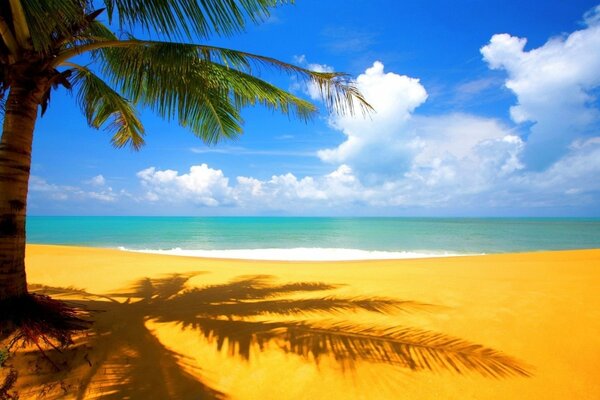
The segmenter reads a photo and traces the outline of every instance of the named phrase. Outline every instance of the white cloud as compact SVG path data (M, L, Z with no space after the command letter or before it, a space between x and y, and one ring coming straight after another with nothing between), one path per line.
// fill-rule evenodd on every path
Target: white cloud
M522 168L519 158L524 143L498 120L457 113L435 116L414 116L415 109L427 100L427 92L418 79L390 72L385 73L383 63L377 62L357 78L357 85L366 98L375 108L376 112L370 120L351 116L335 116L331 118L331 125L345 134L347 139L336 148L323 150L317 153L323 161L334 164L347 164L367 185L393 185L397 187L408 187L412 190L421 185L433 189L448 190L449 185L454 185L453 190L472 192L476 188L487 187L487 182ZM402 196L403 201L408 201L408 196Z
M84 182L85 183L94 186L104 186L106 183L106 181L104 177L100 174Z
M137 175L145 191L142 197L143 201L184 203L189 202L203 206L231 205L243 208L253 208L277 210L303 209L313 206L330 206L364 199L367 191L353 174L350 167L342 165L331 173L320 177L307 176L300 178L291 173L275 175L265 181L250 177L238 176L232 185L222 171L210 168L205 164L190 167L190 173L181 174L173 170L158 170L153 167L142 170Z
M335 164L347 164L360 174L374 177L386 171L394 173L408 169L407 161L412 157L414 149L411 143L412 135L405 129L413 111L427 99L427 92L417 79L402 75L384 72L384 65L380 62L376 62L356 79L356 86L376 111L371 117L344 115L335 115L330 118L330 125L347 135L347 140L335 148L322 150L317 153L323 161Z
M438 158L447 158L462 159L470 157L475 149L482 144L491 141L503 140L506 136L510 136L510 130L495 119L484 118L466 114L455 113L432 117L414 117L411 122L411 131L421 147L415 157L415 162L418 164Z
M146 190L145 199L151 201L160 201L173 202L190 201L196 204L213 207L230 203L231 199L231 189L229 186L229 179L225 177L222 171L210 168L206 164L196 165L191 167L188 173L184 174L180 174L174 170L158 170L154 167L147 168L137 173L137 176Z
M29 182L29 192L30 196L35 193L43 193L47 197L54 200L67 200L69 197L68 193L77 190L75 187L69 186L62 186L48 183L47 181L40 177L32 175Z
M489 44L481 48L481 53L491 69L503 69L509 74L504 85L517 96L517 104L511 107L510 112L511 118L517 123L532 122L531 133L528 137L525 156L528 165L538 170L546 168L565 154L570 143L577 138L590 134L599 118L600 114L594 103L593 89L600 87L600 5L585 15L586 28L572 33L567 36L549 39L543 46L525 51L527 40L506 34L497 34L492 37Z
M572 151L545 171L538 173L533 173L526 175L517 181L531 188L551 194L575 194L600 192L600 179L597 179L600 172L600 137L596 137L588 140L578 142L572 147Z
M51 184L44 179L33 174L30 178L29 190L30 196L34 197L38 196L57 201L67 201L71 200L80 201L92 199L104 202L114 202L120 198L129 196L126 191L115 192L111 187L104 187L94 191L87 191L75 186Z

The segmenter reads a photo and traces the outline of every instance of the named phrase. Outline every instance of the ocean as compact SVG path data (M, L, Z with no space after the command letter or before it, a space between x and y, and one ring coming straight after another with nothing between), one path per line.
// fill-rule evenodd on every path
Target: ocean
M88 246L177 255L227 258L289 260L336 260L409 258L573 249L600 248L600 219L490 218L315 218L271 217L52 217L32 216L27 218L27 243Z

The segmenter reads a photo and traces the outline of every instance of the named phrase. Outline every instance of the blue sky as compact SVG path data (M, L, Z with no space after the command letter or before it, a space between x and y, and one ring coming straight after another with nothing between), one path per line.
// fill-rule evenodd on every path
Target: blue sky
M377 112L368 119L322 114L307 124L258 108L244 110L244 134L239 140L208 147L184 129L142 111L148 142L140 152L112 148L107 133L88 128L72 97L66 92L55 92L47 114L37 122L28 208L31 215L275 215L490 216L600 216L600 5L594 0L527 2L507 0L403 1L299 1L293 6L278 7L268 21L232 38L216 38L209 43L267 55L315 69L343 71L351 74ZM318 103L313 88L275 73L263 72L266 79Z

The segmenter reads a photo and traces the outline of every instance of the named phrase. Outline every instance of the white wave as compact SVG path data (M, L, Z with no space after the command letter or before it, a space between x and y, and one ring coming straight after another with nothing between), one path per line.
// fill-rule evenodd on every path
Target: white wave
M285 261L341 261L364 260L407 259L458 256L471 255L473 254L463 254L440 251L372 251L356 249L330 248L293 248L283 249L279 248L261 249L239 249L217 250L192 250L177 248L167 250L153 249L131 249L123 247L119 247L120 250L136 252L157 254L209 258Z

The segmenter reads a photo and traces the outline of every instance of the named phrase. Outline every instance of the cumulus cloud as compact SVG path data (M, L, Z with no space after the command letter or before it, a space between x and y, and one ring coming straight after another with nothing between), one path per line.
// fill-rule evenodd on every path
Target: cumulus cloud
M322 161L335 164L347 164L360 173L374 177L386 171L396 173L404 171L408 168L408 161L414 152L410 142L412 138L405 129L413 111L427 99L427 92L417 79L402 75L384 72L384 65L380 62L376 62L356 79L356 85L366 99L375 109L375 113L369 119L361 116L342 115L332 116L329 123L332 127L343 132L348 139L336 148L320 150L318 154Z
M523 141L517 136L511 134L509 130L496 120L460 114L453 114L439 117L416 117L413 122L418 151L416 151L409 171L403 177L415 186L421 186L431 191L442 191L447 195L451 193L458 197L463 194L478 193L498 184L510 174L521 169L520 155L524 146Z
M246 208L254 208L280 210L288 210L295 205L309 208L311 204L321 206L350 201L362 197L362 187L348 166L342 165L331 173L320 177L307 176L300 178L291 173L275 175L265 181L250 177L239 176L231 183L221 170L213 169L204 164L190 167L189 173L182 174L173 170L158 170L152 167L139 171L137 175L145 191L142 199L154 202L184 203L191 202L199 206L214 207L224 205Z
M593 134L600 116L600 112L594 103L596 99L593 92L600 84L600 13L599 5L584 16L586 28L565 36L550 39L543 46L529 50L524 50L528 40L505 34L498 34L493 36L487 45L481 48L481 53L490 68L507 71L506 87L516 95L517 104L511 107L510 114L515 123L529 122L534 124L528 137L524 155L526 163L534 169L541 170L548 167L566 153L570 144L573 140Z
M210 168L206 164L196 165L191 167L188 173L182 174L174 170L158 170L154 167L147 168L137 173L137 176L146 190L146 200L153 201L159 200L176 202L187 201L202 205L211 207L228 204L230 201L230 194L229 179L225 177L222 171Z
M403 180L403 184L424 185L430 187L456 185L466 188L467 176L471 178L477 176L479 182L520 169L519 155L523 147L522 141L511 133L510 129L495 119L484 118L466 114L455 113L436 116L415 116L415 110L427 100L427 92L418 79L385 71L382 62L376 62L357 78L356 84L366 98L374 107L376 112L371 119L349 116L333 116L330 121L331 126L343 132L347 139L335 148L322 150L317 153L323 161L334 164L345 164L351 167L362 180L371 185Z
M571 152L561 159L546 170L541 172L528 174L514 180L523 187L531 189L551 195L561 196L566 195L565 199L570 196L573 202L572 195L578 195L587 194L591 195L600 193L600 180L596 179L600 170L600 138L592 138L592 139L576 141L571 147Z

